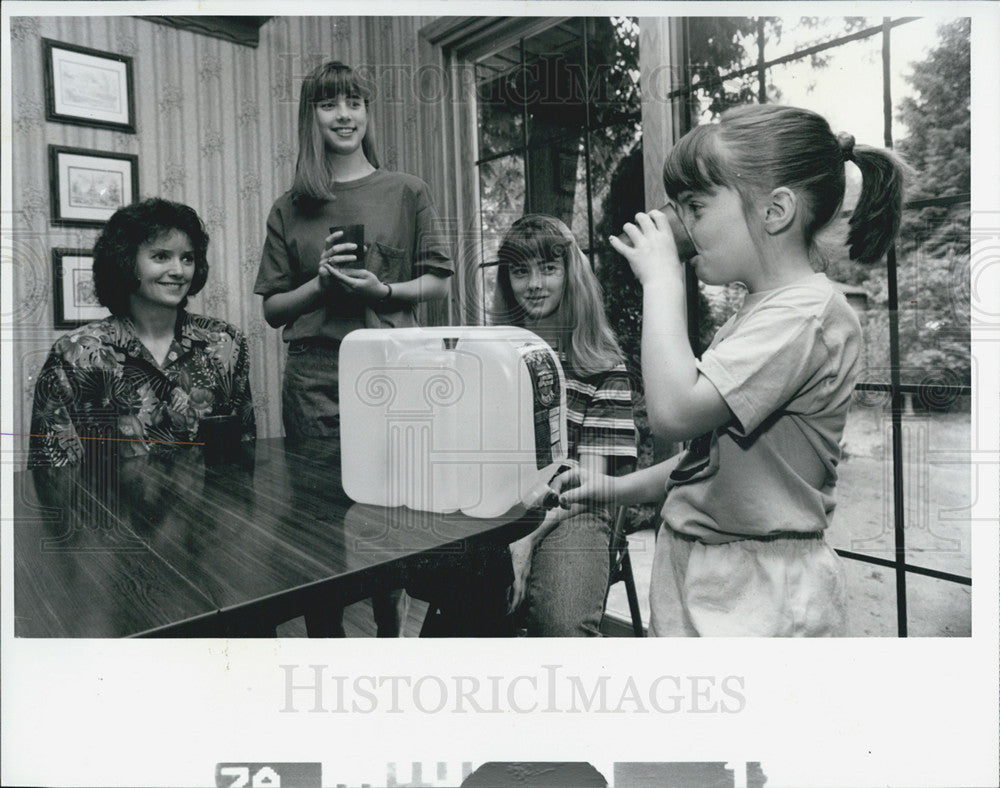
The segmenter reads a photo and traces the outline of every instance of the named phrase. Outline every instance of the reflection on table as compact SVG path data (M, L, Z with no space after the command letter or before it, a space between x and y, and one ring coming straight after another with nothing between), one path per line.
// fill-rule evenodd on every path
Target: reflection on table
M341 490L339 444L329 439L292 443L280 438L260 440L246 447L237 463L207 468L197 447L122 461L111 460L87 467L39 469L14 473L15 635L35 637L200 636L263 636L273 634L276 625L321 606L349 604L400 585L410 563L435 552L459 553L481 539L511 539L526 533L534 520L521 509L488 520L355 504Z

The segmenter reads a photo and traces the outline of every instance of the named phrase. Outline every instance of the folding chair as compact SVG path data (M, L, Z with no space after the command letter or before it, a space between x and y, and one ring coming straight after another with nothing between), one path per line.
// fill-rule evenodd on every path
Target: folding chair
M627 507L621 506L617 511L614 521L609 547L610 571L608 587L605 597L605 615L608 595L611 587L618 582L624 582L628 601L634 636L643 638L645 634L643 627L637 592L628 549L628 543L625 527L627 520Z
M627 520L627 507L618 507L613 525L609 548L610 573L604 601L605 608L611 586L618 582L624 582L628 601L634 636L643 638L645 634L642 622L637 592L628 551L628 543L625 528ZM443 634L440 627L440 611L435 604L430 603L420 633L420 637L431 637Z

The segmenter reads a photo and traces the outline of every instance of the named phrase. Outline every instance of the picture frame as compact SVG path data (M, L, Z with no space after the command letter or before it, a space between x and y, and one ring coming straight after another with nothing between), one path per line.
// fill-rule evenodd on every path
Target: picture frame
M118 209L135 201L138 194L138 159L137 155L49 145L51 222L56 225L99 227Z
M105 318L110 314L107 308L101 305L97 300L93 282L93 257L92 250L79 248L53 248L52 253L52 280L54 327L58 329L67 329Z
M42 38L43 48L47 120L135 133L134 83L131 57Z

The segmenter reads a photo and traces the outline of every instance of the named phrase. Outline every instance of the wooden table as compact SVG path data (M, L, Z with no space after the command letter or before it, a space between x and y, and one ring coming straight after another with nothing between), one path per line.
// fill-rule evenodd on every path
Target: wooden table
M462 552L479 539L515 539L538 522L518 507L499 519L479 519L354 504L340 488L339 444L329 439L292 443L281 438L258 440L236 464L206 468L197 446L153 457L104 462L100 467L41 469L14 473L14 553L15 635L32 637L205 636L261 636L273 634L276 624L333 604L349 604L400 585L409 564L434 552Z

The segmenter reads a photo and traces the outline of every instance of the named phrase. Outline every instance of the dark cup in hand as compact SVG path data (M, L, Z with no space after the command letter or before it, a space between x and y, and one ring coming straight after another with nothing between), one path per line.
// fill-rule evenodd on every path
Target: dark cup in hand
M364 267L365 252L364 239L364 224L352 224L348 225L330 227L330 233L332 234L338 231L342 231L343 235L334 241L334 245L346 243L351 243L356 244L356 249L352 252L344 252L341 254L356 254L356 260L351 262L345 262L335 264L339 267L355 268L359 269Z
M679 258L682 263L687 263L698 253L690 234L673 205L669 203L659 209L666 217L673 235ZM625 245L631 248L632 242L625 233L616 237Z
M216 466L232 463L239 459L242 434L240 418L236 415L206 416L199 421L199 439L203 444L203 458L206 466Z

